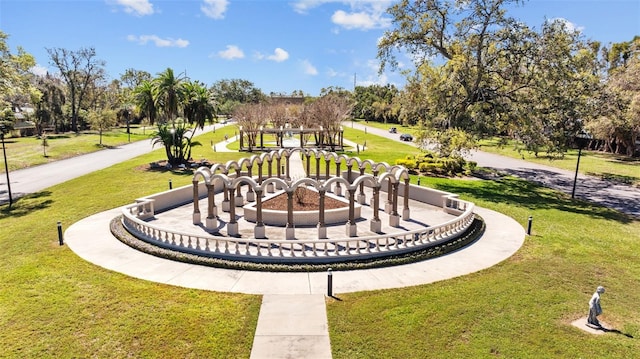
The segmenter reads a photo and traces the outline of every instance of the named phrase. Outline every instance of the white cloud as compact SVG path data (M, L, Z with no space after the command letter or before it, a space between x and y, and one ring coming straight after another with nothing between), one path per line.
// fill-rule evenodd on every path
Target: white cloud
M240 59L245 57L244 53L240 48L235 45L227 45L226 50L222 50L217 53L219 57L229 60Z
M332 22L347 29L354 29L358 28L363 29L370 29L375 27L376 23L374 19L370 15L363 12L355 13L347 13L342 10L338 10L333 14L331 18Z
M356 29L367 30L381 28L388 28L391 24L391 18L385 17L386 10L392 2L392 0L298 0L292 4L294 11L303 14L316 7L329 3L334 3L343 4L348 7L348 10L339 10L335 11L331 18L332 23L347 29ZM338 31L334 29L334 34Z
M379 75L373 75L365 76L367 77L363 80L358 80L357 83L358 86L363 86L365 87L375 85L379 85L384 86L390 83L388 78L386 74L381 74Z
M267 59L277 62L281 62L287 60L289 57L289 53L281 48L277 48L274 50L274 54L267 56Z
M564 18L558 17L560 18L552 18L547 20L548 23L558 22L563 23L566 29L570 32L581 32L585 29L583 28L585 27L579 26Z
M368 59L366 63L366 67L371 71L375 73L379 70L379 61L376 59Z
M47 74L48 70L49 69L39 64L36 64L36 65L30 68L29 71L34 74L38 76L44 76Z
M139 16L150 15L154 13L153 4L150 3L149 0L114 0L117 5L123 6L126 13L133 14Z
M184 39L162 38L156 35L142 35L138 36L132 35L128 35L127 38L129 41L136 42L142 45L152 42L158 47L176 47L183 48L189 46L189 41Z
M224 14L226 11L229 4L229 0L204 0L200 8L203 13L208 17L215 19L220 19L224 18Z
M304 73L309 75L313 75L314 76L318 74L318 71L316 67L311 64L308 60L302 60L301 62L303 69Z
M308 10L312 8L317 7L325 3L331 2L331 0L300 0L293 2L292 5L295 11L302 14L307 13Z

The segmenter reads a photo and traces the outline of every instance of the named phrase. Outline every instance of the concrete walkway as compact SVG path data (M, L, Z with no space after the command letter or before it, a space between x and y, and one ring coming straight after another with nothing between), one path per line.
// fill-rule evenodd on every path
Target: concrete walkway
M477 162L480 167L490 168L505 173L569 194L572 192L575 172L516 159L480 151L473 151L468 159ZM576 198L592 202L640 218L640 188L628 185L620 184L605 180L598 177L579 174L576 187ZM360 130L379 136L385 137L399 141L399 134L391 134L384 130L359 123L344 122L344 125Z
M251 358L331 358L331 352L324 296L328 291L328 274L324 272L292 273L262 272L222 269L167 260L134 250L113 237L109 230L109 222L122 211L118 208L95 214L75 223L65 231L64 237L66 245L82 258L104 268L142 279L177 286L206 290L264 295L260 311ZM509 217L487 209L477 208L477 212L487 223L486 231L479 240L463 249L444 256L406 265L384 268L334 272L332 276L332 294L337 297L344 293L422 285L471 273L488 268L508 258L516 252L524 242L525 232L521 225Z
M10 172L10 177L13 201L25 195L41 191L55 185L98 170L103 169L160 148L159 146L153 147L150 140L143 140L112 148L106 149L41 165ZM0 204L8 203L9 199L5 174L1 174L0 179ZM226 124L207 125L201 130L196 130L195 136L226 126Z
M132 249L114 238L109 231L109 222L121 212L117 208L90 216L70 226L64 234L65 243L80 257L104 268L142 279L172 285L206 290L264 295L250 358L331 358L331 349L325 305L325 295L329 290L327 273L321 272L297 273L281 273L228 270L172 261L152 256ZM445 256L411 264L393 267L353 271L333 272L331 290L334 296L357 291L387 289L426 284L459 276L488 268L512 256L523 244L525 236L524 229L516 221L502 214L479 207L476 212L484 218L488 228L480 240L465 248ZM71 158L68 163L60 161L31 169L12 172L21 184L29 184L18 187L21 194L38 191L52 185L128 159L149 151L149 143L143 141L129 145L116 156L109 149L96 158L94 154ZM292 177L299 176L303 173L302 161L292 166ZM35 181L44 172L53 171L60 174L48 177L48 182ZM215 145L214 151L226 151L226 145L235 139ZM71 167L77 169L70 173L63 171ZM94 163L93 168L82 163Z
M121 213L121 209L117 208L89 216L67 228L64 234L64 241L78 256L101 267L141 279L165 284L197 289L261 295L278 294L327 294L327 272L261 272L223 269L167 260L134 250L112 236L109 229L109 222ZM461 250L439 257L420 262L399 266L351 271L338 271L333 273L333 293L338 296L342 293L395 288L426 284L468 274L488 268L508 258L516 252L524 242L525 231L519 223L507 216L491 210L476 207L476 212L485 220L487 227L481 239Z
M326 312L325 299L324 295L264 295L251 352L251 359L290 358L332 358Z

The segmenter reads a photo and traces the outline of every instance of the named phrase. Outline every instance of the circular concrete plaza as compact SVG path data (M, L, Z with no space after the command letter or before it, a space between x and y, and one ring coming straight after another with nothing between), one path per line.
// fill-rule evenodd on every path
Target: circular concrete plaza
M133 277L160 283L197 289L252 294L327 294L327 272L264 272L224 269L168 260L135 250L116 239L110 232L110 221L122 213L122 207L92 215L70 226L64 233L65 244L80 257L101 267ZM488 268L510 257L523 245L526 234L523 227L510 217L488 209L476 207L475 212L485 220L486 228L480 239L462 249L443 256L409 264L391 267L333 272L333 292L337 294L361 291L396 288L430 283L471 273Z
M439 207L409 199L409 206L411 210L411 220L400 220L400 226L394 227L389 225L387 215L383 213L380 216L382 227L381 233L390 234L416 230L436 225L456 218L456 216L445 212ZM168 228L180 232L197 235L215 234L217 236L226 236L223 224L219 225L220 231L214 233L203 226L192 224L193 202L155 214L156 215L147 222L157 227ZM372 236L380 234L370 231L368 218L373 218L372 208L367 205L360 208L361 212L360 218L356 219L358 237ZM236 207L236 215L239 235L243 238L253 239L255 223L246 220L243 211L243 207ZM300 240L305 239L318 239L318 230L315 226L295 226L295 238ZM327 225L327 237L333 239L346 237L345 223ZM267 239L284 239L286 227L282 226L273 226L265 225L265 235ZM221 212L218 216L220 222L229 222L229 213ZM204 198L199 201L199 208L206 208L208 199ZM224 194L218 193L215 197L216 203L222 203ZM370 199L372 194L370 189L365 189L365 195Z

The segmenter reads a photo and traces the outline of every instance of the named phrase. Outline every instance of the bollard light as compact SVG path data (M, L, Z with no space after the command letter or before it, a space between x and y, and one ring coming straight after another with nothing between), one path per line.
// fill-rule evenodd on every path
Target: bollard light
M530 216L529 215L528 220L527 235L531 235L532 225L533 218L534 217Z
M420 176L417 181L417 185L420 186L421 181Z
M59 241L59 245L62 246L64 244L62 230L62 225L60 221L57 222L58 237Z
M333 293L332 284L333 280L332 279L332 269L330 268L328 268L328 279L327 277L328 283L327 290L327 294L329 297L333 297Z
M170 191L172 188L172 181L173 180L169 179L169 187Z

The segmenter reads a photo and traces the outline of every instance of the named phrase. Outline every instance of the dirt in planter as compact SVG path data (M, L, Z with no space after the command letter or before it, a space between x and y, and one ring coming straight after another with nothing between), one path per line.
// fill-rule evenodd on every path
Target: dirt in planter
M297 190L299 194L294 193L293 198L293 211L315 211L319 210L319 193L302 187L298 187ZM263 209L287 211L287 193L283 193L269 199L262 204ZM343 202L327 196L325 196L325 210L348 207L348 203Z

